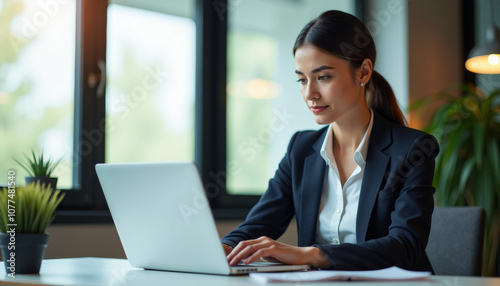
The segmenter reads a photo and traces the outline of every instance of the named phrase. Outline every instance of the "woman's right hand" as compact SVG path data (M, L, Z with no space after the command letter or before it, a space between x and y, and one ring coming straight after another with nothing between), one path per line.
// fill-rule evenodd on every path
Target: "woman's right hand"
M230 254L233 249L234 248L226 244L222 244L223 248L225 252L226 256Z

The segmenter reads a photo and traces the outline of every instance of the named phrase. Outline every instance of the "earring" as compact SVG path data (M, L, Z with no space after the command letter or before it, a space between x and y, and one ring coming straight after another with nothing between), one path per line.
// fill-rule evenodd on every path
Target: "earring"
M364 85L363 81L362 83L361 81L360 86L363 87Z

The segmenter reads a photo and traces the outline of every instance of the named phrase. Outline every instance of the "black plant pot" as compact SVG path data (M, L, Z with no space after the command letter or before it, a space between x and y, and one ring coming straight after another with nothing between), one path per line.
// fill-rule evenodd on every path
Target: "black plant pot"
M40 182L40 184L45 184L46 186L50 186L51 190L54 191L56 190L58 178L54 177L43 177L37 176L35 177L25 177L25 180L26 184Z
M43 259L49 236L48 234L22 233L0 233L0 247L4 262L7 275L24 274L36 274L40 272L41 263Z

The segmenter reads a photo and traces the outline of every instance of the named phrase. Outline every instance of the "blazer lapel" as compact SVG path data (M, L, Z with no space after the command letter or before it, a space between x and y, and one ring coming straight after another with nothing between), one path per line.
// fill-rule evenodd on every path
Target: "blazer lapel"
M365 241L370 218L375 202L377 195L380 190L381 186L390 157L382 151L392 143L391 127L388 121L383 118L374 111L374 121L369 143L366 162L366 168L364 172L360 194L358 208L356 231L357 242Z
M301 202L300 211L304 213L297 215L298 223L299 230L298 245L303 246L311 245L315 243L316 231L318 216L320 201L322 193L325 173L326 163L319 153L326 133L326 127L325 130L324 135L320 136L317 141L313 145L313 153L305 158L302 182L301 191Z

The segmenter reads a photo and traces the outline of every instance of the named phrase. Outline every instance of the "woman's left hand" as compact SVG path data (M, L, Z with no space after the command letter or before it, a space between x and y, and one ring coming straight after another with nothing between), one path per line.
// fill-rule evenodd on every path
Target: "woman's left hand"
M293 265L312 265L318 267L331 265L331 263L322 251L315 247L297 247L278 242L265 236L263 236L257 239L249 240L240 242L231 252L227 257L229 264L233 266L238 264L240 261L244 261L245 265L253 262L260 258L265 261L272 262L280 262Z

